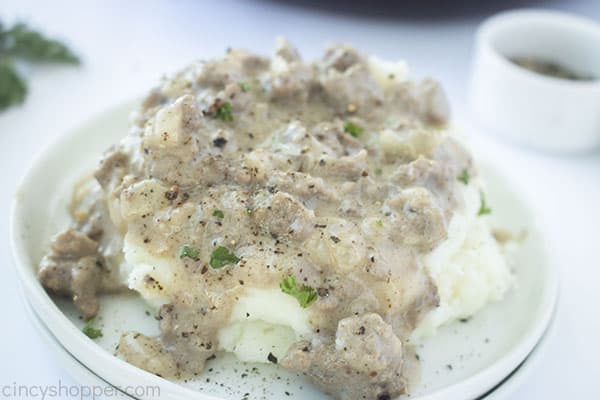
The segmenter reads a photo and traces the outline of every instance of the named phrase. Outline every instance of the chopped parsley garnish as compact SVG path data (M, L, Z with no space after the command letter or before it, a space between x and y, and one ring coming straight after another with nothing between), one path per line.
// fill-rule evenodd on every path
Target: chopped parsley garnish
M216 116L217 118L222 120L223 121L229 122L233 121L232 107L230 102L224 102L217 108L216 112Z
M359 137L363 130L362 128L355 124L349 121L344 125L344 131L348 133L352 136L356 138L358 138Z
M82 330L83 333L91 339L95 339L103 336L102 330L94 328L93 325L94 319L90 319L86 324Z
M217 269L229 264L236 264L240 260L235 254L225 247L219 246L212 252L211 257L209 264L213 269Z
M379 218L376 222L376 225L379 227L383 227L383 221L380 219Z
M487 206L485 199L485 197L483 192L480 193L481 197L481 201L480 208L478 212L478 214L479 216L484 215L491 214L492 210L492 209Z
M470 180L470 176L468 170L468 169L464 168L461 173L457 178L458 180L462 182L467 186Z
M375 171L375 175L380 176L381 176L383 172L381 168L376 168Z
M317 293L315 289L309 286L303 285L299 287L297 284L295 277L290 275L281 282L280 285L282 292L290 295L296 298L302 308L306 308L317 299Z
M186 258L186 257L194 260L198 260L200 253L200 249L192 247L187 245L184 245L180 247L179 251L179 255L180 259Z
M242 92L246 92L250 90L251 88L251 84L245 81L240 81L242 82L238 82L238 84Z
M224 212L221 210L216 209L215 211L214 209L212 216L222 219L224 218Z

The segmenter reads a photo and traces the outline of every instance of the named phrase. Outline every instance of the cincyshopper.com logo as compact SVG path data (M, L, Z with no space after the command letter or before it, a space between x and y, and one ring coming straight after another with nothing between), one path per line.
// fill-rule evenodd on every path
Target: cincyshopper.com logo
M57 385L25 385L14 382L10 385L1 385L0 390L0 398L13 399L36 399L44 400L48 399L89 400L117 398L123 399L132 397L137 398L160 398L160 387L156 386L129 386L117 388L112 386L91 385L65 385L59 380Z

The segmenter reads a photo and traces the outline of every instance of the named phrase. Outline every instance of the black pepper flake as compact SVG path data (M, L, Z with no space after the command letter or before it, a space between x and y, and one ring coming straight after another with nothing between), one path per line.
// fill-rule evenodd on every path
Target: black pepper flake
M275 356L270 352L268 355L267 360L272 363L275 364L279 363L278 362L278 360L276 356Z
M175 186L166 191L165 193L165 197L166 199L171 201L174 200L178 197L179 189L179 188Z
M327 228L327 225L319 224L315 224L314 227L317 228Z
M337 236L331 235L330 238L335 244L339 243L341 241Z
M453 366L451 364L447 364L449 365L446 365L447 369L451 371L453 370Z
M329 295L329 290L328 288L320 287L318 288L317 289L317 294L321 297L325 297Z
M222 148L227 144L228 140L222 137L218 137L213 140L213 145L219 148Z
M364 335L366 330L367 329L363 326L361 326L358 331L357 334L358 335Z
M377 400L391 400L391 396L387 393L383 392L385 393L382 393L377 396Z

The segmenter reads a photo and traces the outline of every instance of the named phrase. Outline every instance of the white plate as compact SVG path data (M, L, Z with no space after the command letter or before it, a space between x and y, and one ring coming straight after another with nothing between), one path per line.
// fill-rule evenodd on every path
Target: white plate
M117 387L160 385L162 398L177 399L239 399L249 392L249 398L286 398L286 392L296 400L326 398L300 376L275 369L272 365L244 365L228 357L213 361L207 368L213 368L199 379L188 383L169 382L132 366L114 357L112 353L120 332L131 329L150 333L157 332L157 322L145 314L142 302L133 295L104 297L98 321L105 334L96 344L81 333L82 322L68 301L50 299L35 277L37 266L51 236L68 225L66 209L73 181L96 165L99 156L109 145L118 141L127 131L128 115L134 104L127 104L106 112L66 135L38 158L24 179L15 199L12 215L11 233L14 256L24 295L43 324L68 353L102 379ZM484 394L508 376L529 354L541 337L553 313L558 288L555 270L546 259L541 235L536 231L533 215L499 175L492 170L486 172L489 196L498 225L515 230L527 229L527 239L518 252L515 266L516 286L502 302L490 305L467 323L457 323L444 328L418 350L422 363L422 382L413 389L410 398L415 400L472 399Z
M510 400L521 384L522 384L528 379L534 369L539 366L542 356L550 344L552 339L556 333L557 329L556 317L553 315L550 325L539 342L521 365L516 368L508 377L481 400Z

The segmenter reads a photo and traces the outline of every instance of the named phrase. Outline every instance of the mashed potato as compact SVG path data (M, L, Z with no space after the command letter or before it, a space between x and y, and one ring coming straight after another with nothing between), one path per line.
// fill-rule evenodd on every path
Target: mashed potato
M461 319L471 317L487 304L502 299L512 283L513 278L502 250L493 237L487 219L478 215L480 204L479 181L463 190L465 201L464 211L454 214L449 227L448 239L422 259L438 288L440 299L440 306L428 312L411 336L411 342L415 344L434 335L439 327ZM294 299L277 289L250 289L235 304L228 324L219 331L219 349L235 354L242 361L267 363L268 353L282 358L292 344L311 335L308 312L300 306ZM171 292L172 272L177 269L172 260L150 256L143 248L125 240L125 257L128 267L124 268L124 280L131 289L138 291L145 300L156 309L170 300L167 293ZM144 284L149 275L166 287L159 291L156 286Z
M478 215L480 205L478 192L473 187L465 188L466 207L464 213L457 213L450 223L448 239L423 259L438 288L440 299L440 305L428 313L412 334L411 341L416 343L425 338L435 335L437 328L458 319L470 317L490 302L501 300L511 285L513 278L501 248L492 236L490 227L486 219Z
M240 360L250 362L267 362L269 352L279 358L283 358L291 345L296 342L310 337L311 329L308 320L308 314L294 299L277 289L252 289L234 305L229 324L219 331L219 347L225 351L233 352Z

